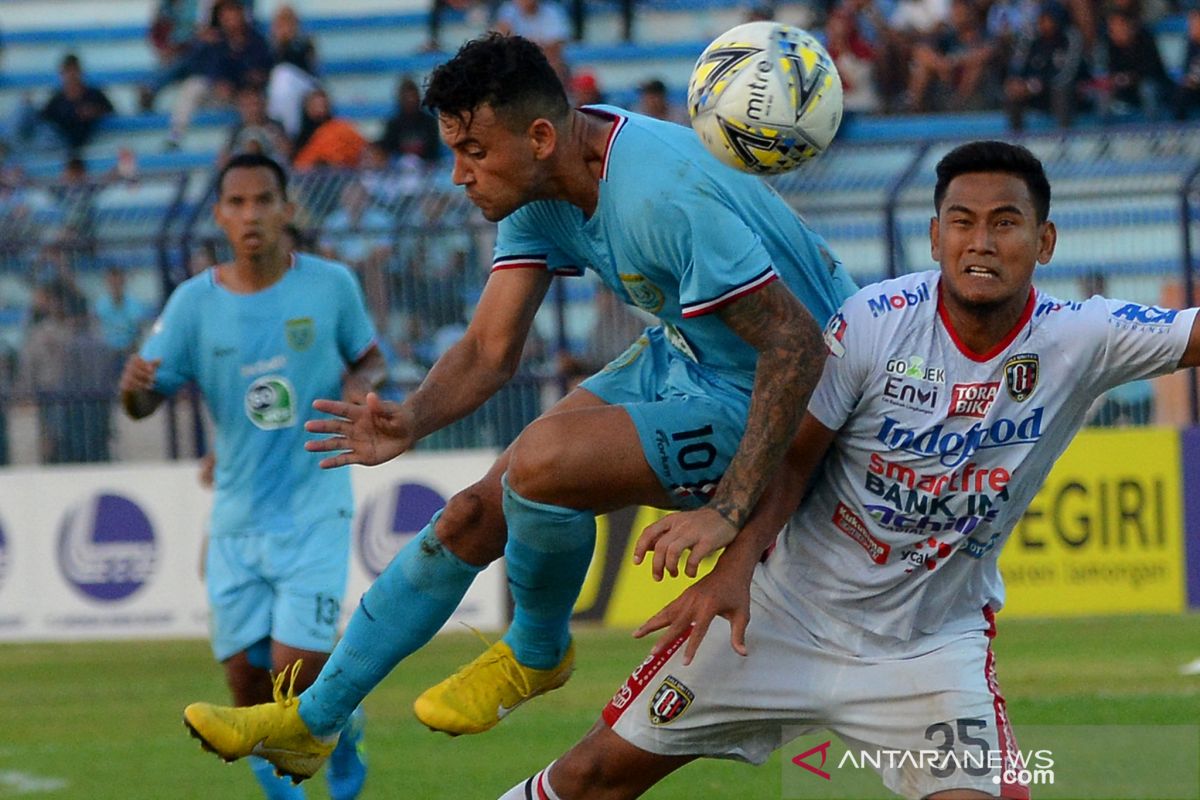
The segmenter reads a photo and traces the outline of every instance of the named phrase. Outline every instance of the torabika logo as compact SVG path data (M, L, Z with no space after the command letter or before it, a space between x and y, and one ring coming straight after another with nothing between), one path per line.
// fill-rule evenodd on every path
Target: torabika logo
M157 548L151 523L139 506L125 497L109 494L102 494L83 501L68 509L59 530L59 561L64 577L83 594L95 600L112 601L124 599L141 588L154 571L157 560Z
M434 514L445 505L446 501L437 491L421 483L403 483L374 494L362 504L355 533L363 565L372 578L379 576L399 550L428 523Z

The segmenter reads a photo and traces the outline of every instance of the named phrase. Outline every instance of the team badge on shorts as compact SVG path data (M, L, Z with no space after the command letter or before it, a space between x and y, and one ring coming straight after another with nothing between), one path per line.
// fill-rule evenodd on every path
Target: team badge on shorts
M694 693L681 682L673 676L667 676L655 693L650 704L649 713L651 725L664 725L670 723L682 714L694 699Z
M285 324L287 343L293 350L304 351L312 345L315 339L315 325L313 319L309 317L305 317L287 320Z
M1024 402L1034 391L1038 382L1039 370L1039 356L1035 353L1025 353L1012 356L1005 362L1004 371L1007 389L1010 397L1017 402Z

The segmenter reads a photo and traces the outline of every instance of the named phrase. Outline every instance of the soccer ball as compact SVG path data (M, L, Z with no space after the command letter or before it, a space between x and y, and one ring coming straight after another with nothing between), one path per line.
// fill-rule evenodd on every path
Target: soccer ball
M688 107L693 127L709 151L730 167L757 174L775 174L791 170L824 151L835 135L843 115L842 83L832 60L820 42L801 28L768 21L741 24L718 36L701 54L692 72L688 89Z

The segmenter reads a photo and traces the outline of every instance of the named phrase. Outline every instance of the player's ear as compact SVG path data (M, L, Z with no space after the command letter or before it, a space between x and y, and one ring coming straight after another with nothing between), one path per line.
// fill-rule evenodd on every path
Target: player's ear
M1057 232L1055 224L1052 221L1048 220L1040 226L1038 251L1037 260L1039 264L1047 264L1053 256L1057 240Z
M940 246L940 233L938 225L938 216L933 216L930 221L930 230L929 235L931 247L931 256L934 261L940 264L941 259Z
M549 157L555 151L557 140L557 129L551 121L545 118L538 118L531 123L528 130L528 134L533 154L536 159L541 160Z

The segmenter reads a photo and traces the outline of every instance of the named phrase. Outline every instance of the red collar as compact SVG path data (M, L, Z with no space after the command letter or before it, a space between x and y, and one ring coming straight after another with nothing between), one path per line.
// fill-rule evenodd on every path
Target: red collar
M973 352L962 340L955 329L943 303L941 281L939 280L937 290L937 309L938 315L951 339L962 354L973 361L981 363L989 361L1010 346L1020 332L1028 323L1032 317L1035 306L1035 290L1031 287L1028 299L1022 314L1011 330L990 350L982 354Z

